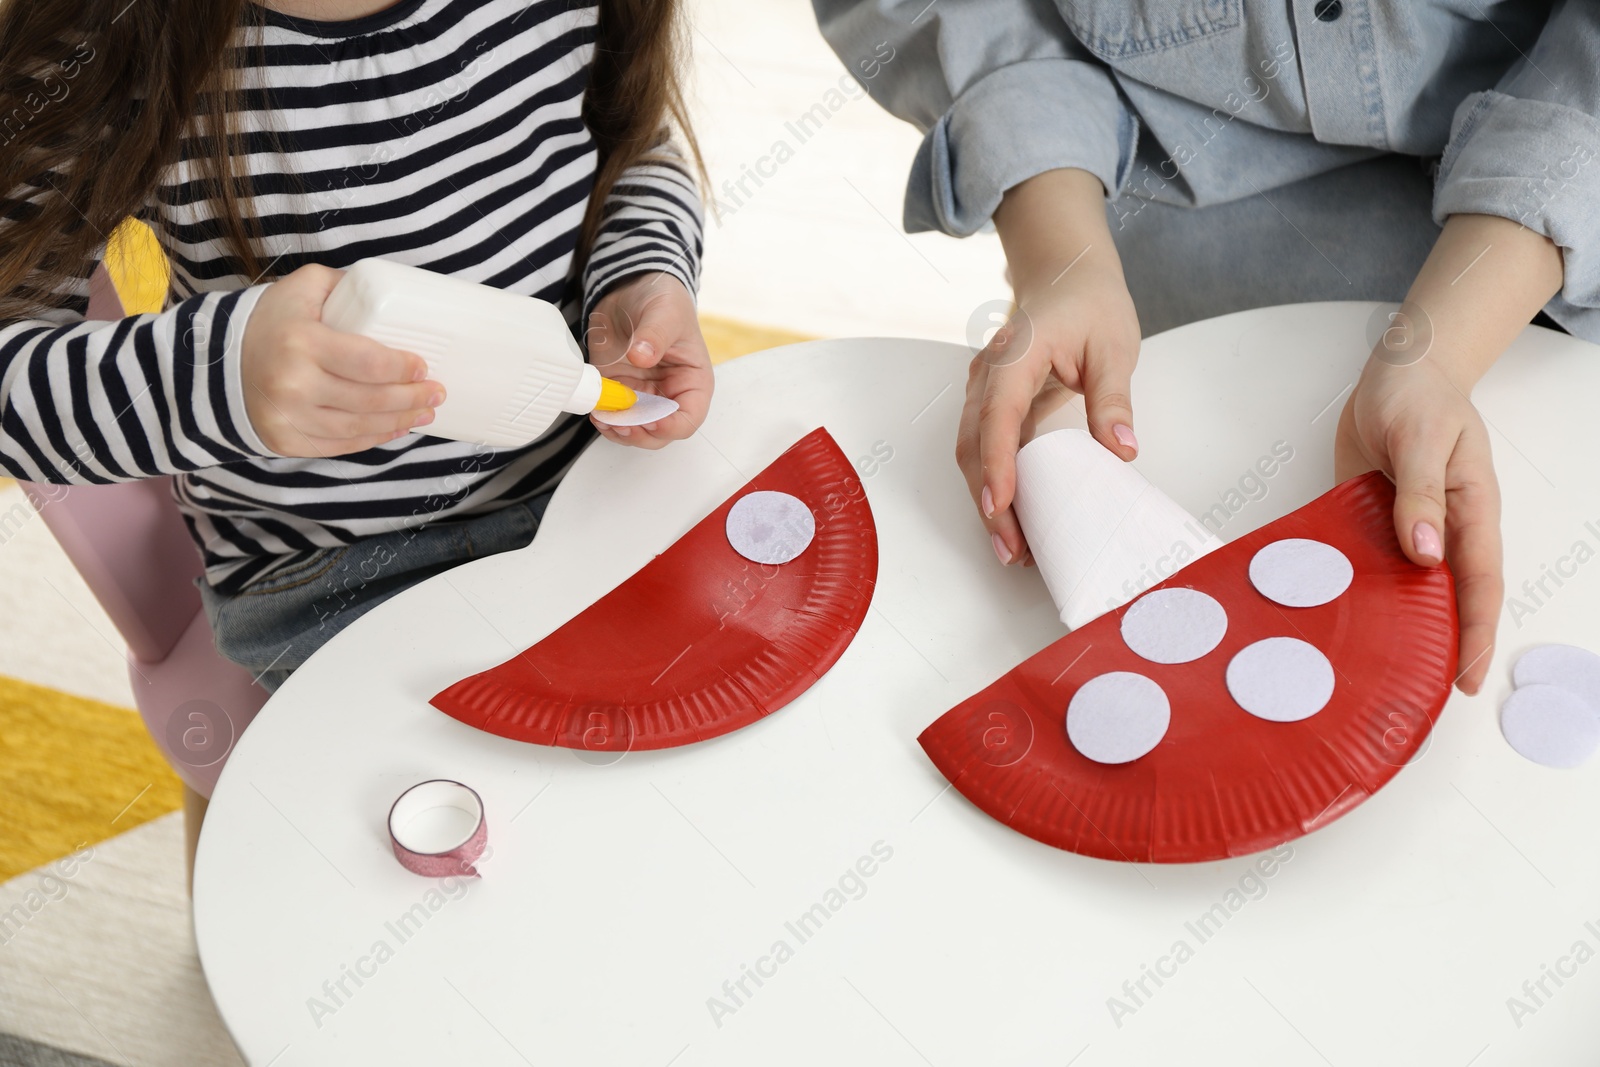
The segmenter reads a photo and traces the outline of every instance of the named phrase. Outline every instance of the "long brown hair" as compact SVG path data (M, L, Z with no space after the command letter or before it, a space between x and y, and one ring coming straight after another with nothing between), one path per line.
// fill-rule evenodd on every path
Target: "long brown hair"
M177 161L182 139L191 138L198 156L199 174L222 228L221 236L245 275L262 282L273 277L255 242L260 229L246 211L251 178L237 169L244 142L230 119L240 94L238 65L228 62L230 49L259 43L263 9L247 0L0 0L0 216L0 321L26 318L52 307L73 278L87 276L97 247L156 190L167 167ZM600 224L605 197L624 170L662 148L661 131L676 125L702 181L705 171L686 111L682 75L687 50L679 0L599 0L598 35L582 114L599 147L599 170L580 234L578 260L584 260Z

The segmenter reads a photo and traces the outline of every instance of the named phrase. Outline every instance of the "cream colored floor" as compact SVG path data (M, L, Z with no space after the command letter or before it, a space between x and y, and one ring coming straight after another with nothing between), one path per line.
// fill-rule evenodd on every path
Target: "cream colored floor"
M117 632L22 493L13 483L0 488L0 674L126 707L133 705L122 644Z
M819 103L826 107L845 69L816 32L809 5L801 0L693 0L694 111L714 184L735 180L783 139L795 154L721 219L709 219L700 305L709 314L816 336L909 335L964 341L969 317L982 303L1007 296L997 241L991 234L960 241L937 235L905 236L898 226L907 167L920 137L867 99L847 99L803 145L785 126ZM239 1062L204 992L193 950L183 878L179 816L170 814L95 847L95 856L0 951L0 1030L116 1064L226 1064ZM0 486L0 674L125 706L132 704L119 641L112 626L14 486ZM47 867L0 885L0 912L42 887Z
M207 994L195 951L184 879L182 815L174 812L94 846L68 867L58 862L0 885L0 912L18 915L18 906L28 912L26 921L13 920L0 934L0 1031L112 1063L173 1067L222 1067L242 1063Z

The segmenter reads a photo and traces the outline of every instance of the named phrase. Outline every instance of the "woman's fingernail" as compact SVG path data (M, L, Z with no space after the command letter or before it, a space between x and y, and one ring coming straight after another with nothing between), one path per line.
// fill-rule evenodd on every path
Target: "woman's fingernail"
M421 413L412 424L414 427L428 424L434 421L435 415L433 411L429 410Z
M1124 424L1116 424L1113 428L1113 435L1117 441L1126 447L1137 450L1138 446L1137 439L1131 427Z
M428 403L429 407L437 407L444 401L444 395L442 391L436 390L431 395Z
M618 436L625 437L629 436L632 428L624 426L614 426L613 429Z
M994 514L994 505L992 493L989 487L986 485L982 488L981 495L981 506L985 517L992 519Z
M1441 538L1434 526L1426 522L1418 522L1414 528L1413 535L1414 550L1421 556L1435 560L1442 560L1443 554Z
M1010 564L1012 561L1012 556L1010 551L1001 537L998 533L992 533L991 538L994 549L997 556L1002 564Z
M427 364L423 362L415 371L412 378L412 382L419 382L426 379L429 372L429 368Z
M655 352L653 345L647 341L641 341L634 346L634 351L644 358L651 358Z

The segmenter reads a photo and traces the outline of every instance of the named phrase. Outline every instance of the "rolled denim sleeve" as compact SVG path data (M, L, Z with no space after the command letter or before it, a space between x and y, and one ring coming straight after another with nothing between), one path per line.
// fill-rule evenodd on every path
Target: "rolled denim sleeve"
M1006 190L1043 171L1074 166L1096 175L1113 198L1122 190L1133 164L1139 123L1106 68L1081 48L1048 0L819 0L812 1L823 35L863 87L891 113L917 126L924 134L908 179L903 223L908 232L936 230L959 237L972 234L986 225Z
M1588 0L1567 0L1557 6L1528 57L1514 65L1494 89L1467 95L1456 109L1435 190L1433 217L1442 225L1449 214L1490 214L1514 220L1553 240L1562 250L1565 274L1562 292L1547 310L1562 324L1584 336L1600 336L1600 5Z

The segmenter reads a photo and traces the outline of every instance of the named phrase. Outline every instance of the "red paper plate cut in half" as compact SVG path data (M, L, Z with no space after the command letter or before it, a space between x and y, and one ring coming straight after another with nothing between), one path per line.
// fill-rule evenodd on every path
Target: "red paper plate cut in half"
M821 427L803 438L661 554L577 616L513 659L452 685L432 698L432 705L464 723L515 740L601 752L656 749L683 745L731 732L781 708L816 682L844 652L868 610L877 571L876 529L862 484L833 438ZM812 540L798 556L782 564L753 563L729 545L727 515L737 501L757 490L791 494L810 508L814 524Z
M1299 510L1205 555L1123 607L1101 616L1050 645L932 723L918 738L924 750L955 788L991 817L1046 844L1093 857L1136 862L1199 862L1258 852L1317 829L1352 809L1389 781L1423 745L1456 679L1458 628L1453 578L1447 566L1419 568L1404 557L1393 530L1394 487L1381 473L1372 472L1347 481ZM1170 721L1155 748L1128 762L1102 764L1080 754L1064 728L1070 701L1087 682L1109 672L1135 672L1159 685L1170 706ZM1318 712L1297 721L1269 721L1243 710L1228 687L1229 662L1246 647L1275 636L1299 639L1321 651L1332 666L1332 694ZM1157 589L1197 589L1222 604L1227 628L1214 649L1186 663L1157 663L1134 653L1123 638L1122 617ZM1287 607L1259 593L1248 572L1258 550L1284 539L1311 539L1340 550L1354 571L1343 594L1319 606Z

